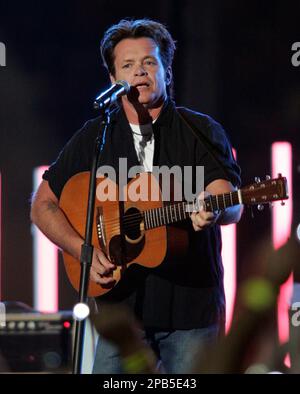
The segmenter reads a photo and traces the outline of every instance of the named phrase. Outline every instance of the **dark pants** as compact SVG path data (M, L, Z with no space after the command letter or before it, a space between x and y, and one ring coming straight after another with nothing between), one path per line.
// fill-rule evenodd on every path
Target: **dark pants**
M194 360L195 354L199 352L203 346L213 344L217 339L221 328L217 325L213 325L208 327L188 330L161 331L147 330L144 333L145 340L153 349L161 362L161 371L167 373L175 374L188 373L191 369ZM118 351L113 345L99 337L96 352L93 369L93 374L113 374L124 373Z

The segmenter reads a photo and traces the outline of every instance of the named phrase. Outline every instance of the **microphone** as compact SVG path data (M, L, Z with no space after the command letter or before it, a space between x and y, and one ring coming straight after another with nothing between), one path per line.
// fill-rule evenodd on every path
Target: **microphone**
M103 92L97 97L96 98L94 102L94 109L101 109L101 110L105 109L110 106L114 103L122 96L128 94L130 90L130 86L128 82L124 80L118 80L115 84L111 85L111 87L105 91Z

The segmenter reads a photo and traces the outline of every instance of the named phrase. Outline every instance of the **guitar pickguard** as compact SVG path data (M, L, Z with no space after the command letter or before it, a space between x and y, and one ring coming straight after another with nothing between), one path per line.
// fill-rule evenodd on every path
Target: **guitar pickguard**
M144 222L143 217L139 209L132 207L128 208L124 213L124 205L119 204L122 219L121 219L119 223L120 229L120 234L116 235L112 237L109 243L109 255L112 260L118 265L124 266L139 256L144 247L145 243L145 239Z
M115 264L123 266L131 262L139 256L143 249L145 245L145 236L142 236L139 241L134 243L128 242L123 235L116 235L110 240L109 247L109 255L111 259Z

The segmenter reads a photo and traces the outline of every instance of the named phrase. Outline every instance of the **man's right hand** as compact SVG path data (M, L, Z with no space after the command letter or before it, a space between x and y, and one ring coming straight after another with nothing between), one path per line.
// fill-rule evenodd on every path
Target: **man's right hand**
M96 283L100 285L107 285L112 284L116 281L113 277L113 272L116 268L116 265L112 263L100 249L94 247L93 254L92 264L90 272L90 279Z
M74 229L70 224L63 212L60 208L58 199L51 189L47 181L43 180L40 185L37 192L34 196L32 203L31 214L31 219L50 240L72 256L79 260L83 241L81 236ZM99 248L94 248L91 271L90 269L90 279L100 285L112 285L116 281L113 277L113 272L116 268L116 265L109 261L103 252Z

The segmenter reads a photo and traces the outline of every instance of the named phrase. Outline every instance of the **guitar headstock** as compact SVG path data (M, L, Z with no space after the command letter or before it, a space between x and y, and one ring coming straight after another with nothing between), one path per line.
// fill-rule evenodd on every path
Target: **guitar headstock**
M280 174L278 174L278 178L271 179L267 178L266 180L260 181L259 179L254 183L245 187L240 190L242 199L242 203L248 205L259 204L263 204L279 200L284 200L288 199L287 179Z

